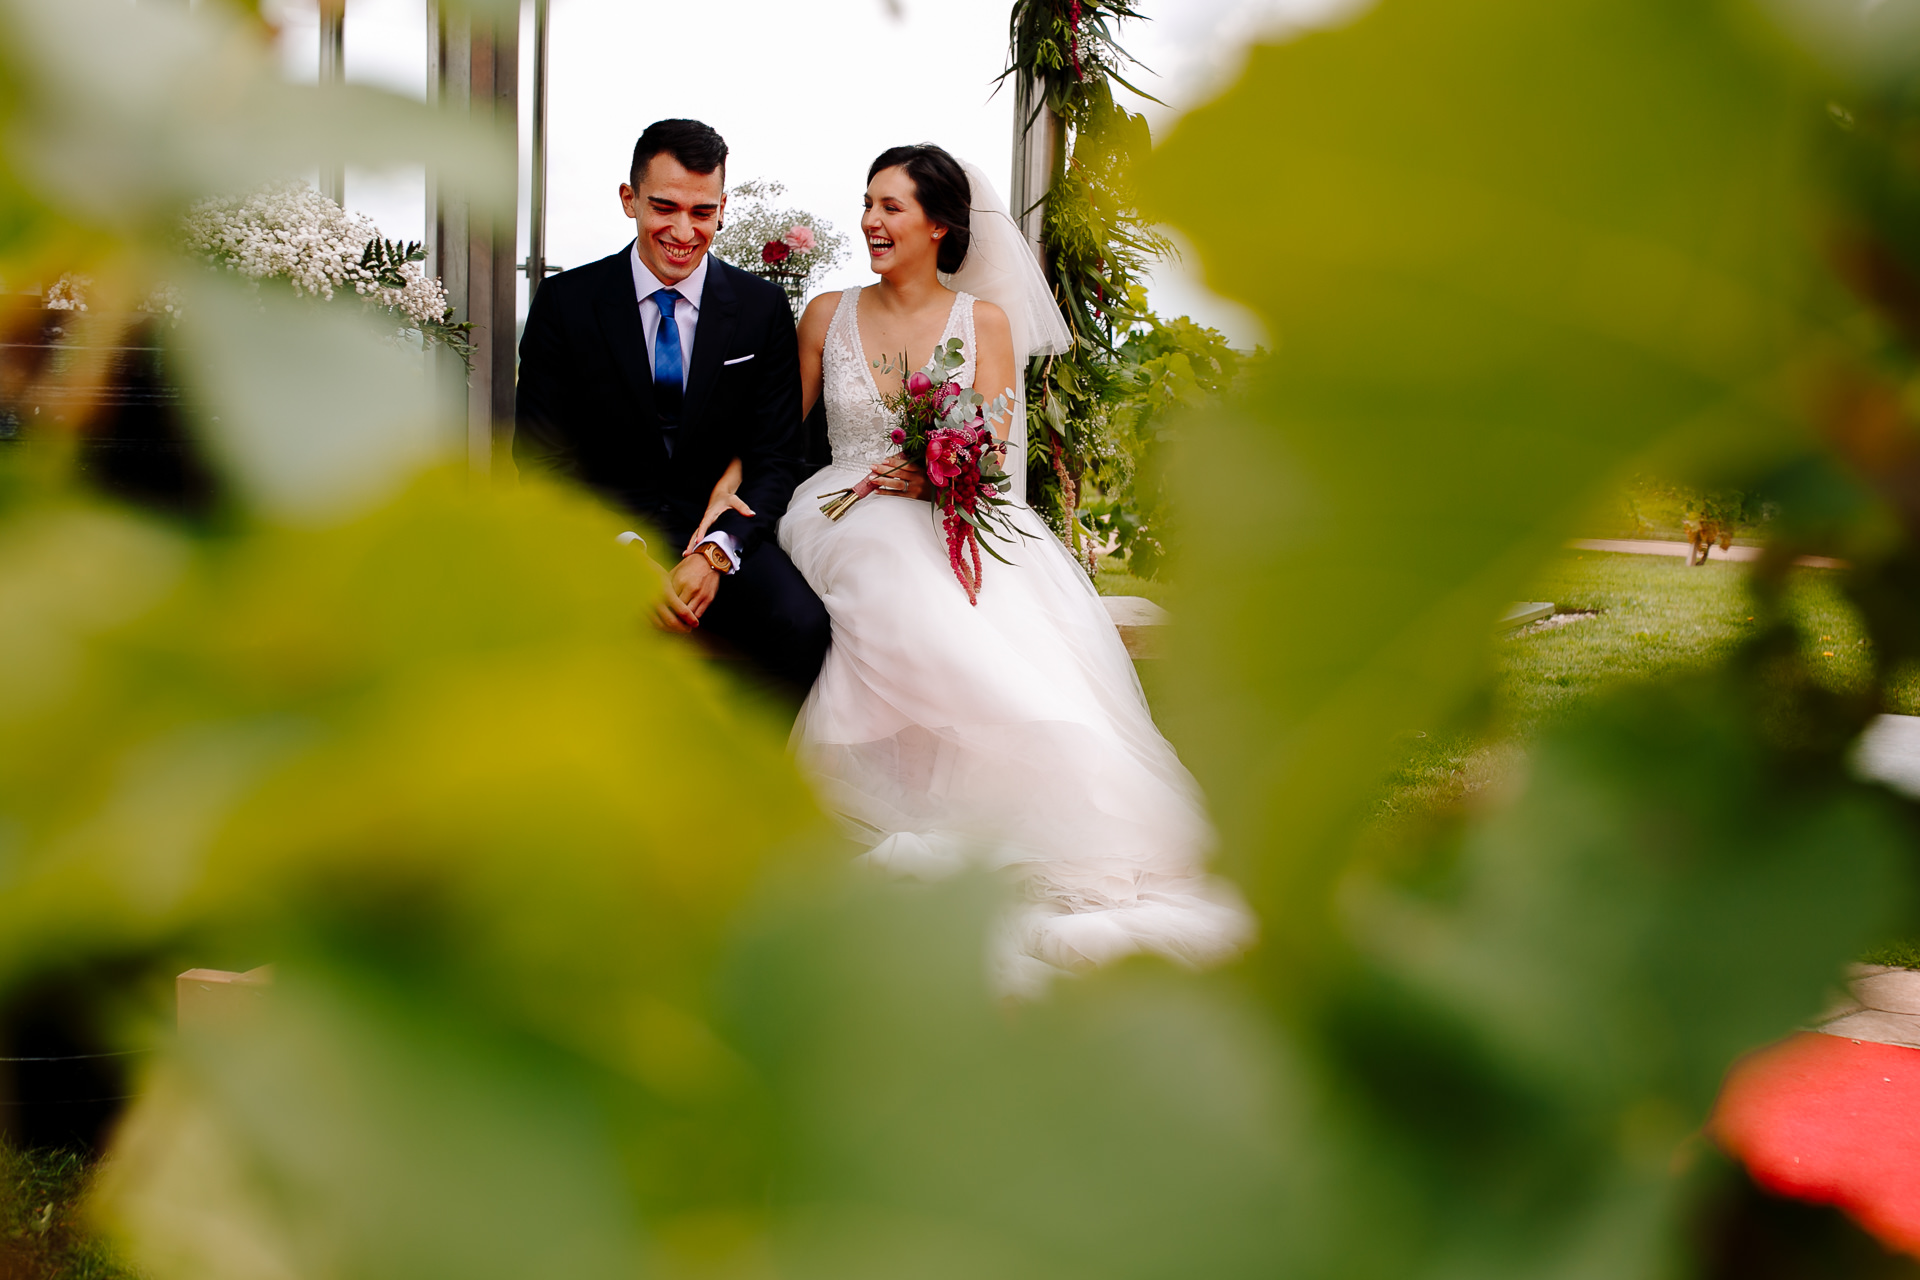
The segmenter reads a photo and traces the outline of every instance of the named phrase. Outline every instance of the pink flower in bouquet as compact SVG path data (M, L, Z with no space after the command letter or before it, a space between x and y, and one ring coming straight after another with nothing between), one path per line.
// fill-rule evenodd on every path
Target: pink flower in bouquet
M803 224L795 223L781 240L793 252L806 252L815 248L817 243L814 231Z
M985 484L980 487L980 493L984 496L990 498L997 496L998 491L996 486L992 484Z
M966 433L953 428L943 428L932 433L928 439L925 470L930 480L937 486L947 487L962 473L966 463L970 441Z
M909 376L906 383L906 387L909 393L915 396L923 396L932 389L933 384L924 372L916 371Z
M763 263L770 265L778 264L788 258L793 250L783 240L775 239L767 242L763 248L762 255Z
M904 443L906 439L906 433L903 428L897 427L890 432L890 437L894 443Z
M936 410L944 415L960 395L962 390L958 383L954 381L949 381L941 387L936 400Z

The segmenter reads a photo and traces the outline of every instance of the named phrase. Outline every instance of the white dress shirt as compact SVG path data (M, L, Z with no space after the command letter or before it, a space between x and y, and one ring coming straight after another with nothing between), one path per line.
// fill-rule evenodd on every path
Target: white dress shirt
M680 339L683 392L690 376L699 313L708 267L708 257L703 253L692 272L680 282L670 285L663 283L648 268L639 254L637 239L630 251L630 262L645 340L648 364L651 369L662 311L652 295L660 289L670 287L680 294L681 300L674 305L674 316ZM713 542L721 548L733 566L731 572L738 572L741 558L738 546L731 534L716 530L703 538L702 543Z
M636 240L630 251L630 261L646 343L646 350L650 369L662 312L652 295L662 288L672 288L682 296L675 305L675 315L681 345L683 390L690 374L699 312L709 264L705 253L687 278L673 285L663 283L647 267L639 254Z

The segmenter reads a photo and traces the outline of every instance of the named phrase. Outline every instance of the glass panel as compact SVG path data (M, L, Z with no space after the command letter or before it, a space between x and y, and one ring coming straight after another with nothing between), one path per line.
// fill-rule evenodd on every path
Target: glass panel
M345 70L348 81L370 84L416 98L426 97L427 28L425 0L348 0L345 25ZM347 170L344 202L348 209L371 219L386 239L409 241L424 239L425 175L422 167L411 166L389 171ZM262 11L280 30L279 45L284 71L290 79L312 83L317 78L319 17L316 0L263 0Z

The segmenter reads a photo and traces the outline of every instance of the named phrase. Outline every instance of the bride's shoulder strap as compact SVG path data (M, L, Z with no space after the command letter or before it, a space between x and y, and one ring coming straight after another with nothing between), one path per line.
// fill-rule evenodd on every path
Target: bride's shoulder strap
M843 288L839 293L830 328L842 328L850 322L857 306L857 298L862 286L855 285Z
M975 308L978 299L970 293L960 291L956 298L954 308L954 318L964 343L964 348L970 359L974 355L976 341Z

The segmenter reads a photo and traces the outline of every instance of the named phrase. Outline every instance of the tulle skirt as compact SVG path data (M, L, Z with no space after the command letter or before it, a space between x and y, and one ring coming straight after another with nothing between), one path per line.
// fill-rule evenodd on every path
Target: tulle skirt
M898 874L933 878L972 864L1014 869L1024 885L1024 905L1007 919L993 959L1002 989L1031 994L1053 976L1144 950L1197 966L1225 959L1251 940L1251 918L1229 886L1201 871L1212 838L1194 781L1153 723L1131 661L1089 579L1042 521L1023 509L1016 516L1033 537L999 549L1013 565L986 558L978 605L971 605L949 566L946 545L930 503L882 495L867 496L836 523L819 513L822 496L855 483L867 468L836 464L800 485L780 526L780 543L829 611L834 635L830 655L795 724L793 746L829 805L868 848L865 859Z

